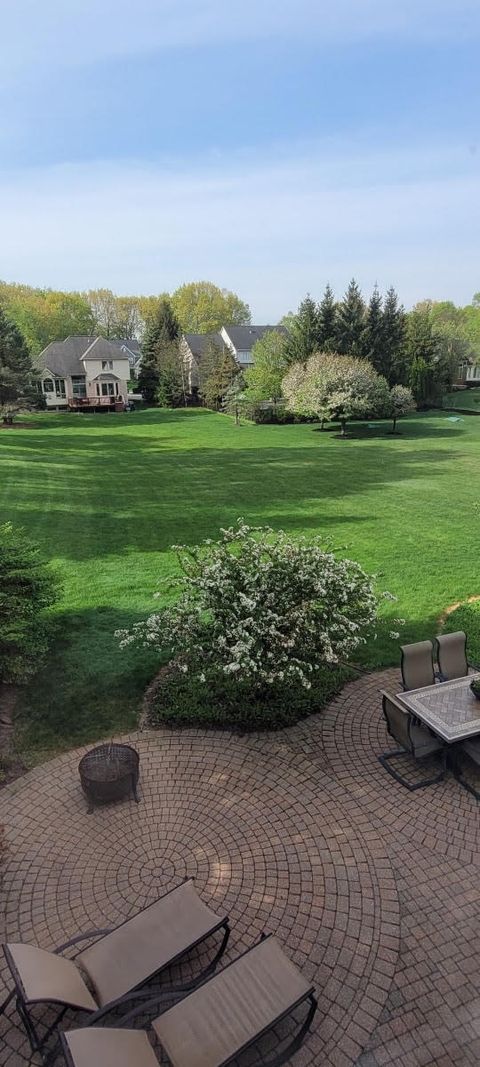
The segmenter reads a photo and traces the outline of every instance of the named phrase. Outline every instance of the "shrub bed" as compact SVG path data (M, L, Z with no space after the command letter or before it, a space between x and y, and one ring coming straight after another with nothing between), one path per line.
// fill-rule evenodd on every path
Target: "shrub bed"
M206 681L200 685L193 675L182 673L179 668L171 664L162 669L146 694L144 708L145 719L149 726L174 725L183 727L196 726L207 726L232 729L236 731L278 729L292 725L299 720L322 710L354 674L346 668L339 667L322 670L316 674L310 690L297 685L283 685L271 686L263 692L252 693L250 685L236 683L233 679L223 680L214 675L207 675Z
M471 602L462 604L448 615L443 628L443 632L450 633L462 630L467 634L467 642L468 656L469 660L477 665L480 665L480 601L473 601Z

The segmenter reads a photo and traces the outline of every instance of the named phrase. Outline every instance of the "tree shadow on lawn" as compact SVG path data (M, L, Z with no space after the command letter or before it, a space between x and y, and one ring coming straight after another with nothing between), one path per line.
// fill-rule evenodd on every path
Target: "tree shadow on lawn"
M114 634L116 629L130 628L134 623L146 617L147 613L121 611L108 607L99 607L76 612L62 612L51 619L52 634L49 652L40 670L21 691L16 721L16 747L26 759L47 758L49 751L57 751L136 729L145 688L162 664L159 655L143 649L128 647L123 650Z
M3 510L5 519L24 526L41 539L43 533L48 534L48 554L76 560L106 557L130 551L164 551L177 542L194 544L216 532L224 524L230 525L238 517L295 529L317 521L319 528L330 522L347 521L345 516L334 515L335 500L349 498L396 482L442 478L444 461L451 464L454 453L445 448L390 449L389 462L385 464L385 447L372 442L361 452L353 441L323 450L317 447L267 447L256 449L201 449L184 452L165 451L157 460L148 459L148 450L137 449L133 467L131 454L123 455L120 446L94 456L78 454L55 470L55 477L45 484L33 467L19 482L15 496L7 500ZM332 501L331 516L323 514L326 502ZM348 521L361 521L362 516L352 515Z

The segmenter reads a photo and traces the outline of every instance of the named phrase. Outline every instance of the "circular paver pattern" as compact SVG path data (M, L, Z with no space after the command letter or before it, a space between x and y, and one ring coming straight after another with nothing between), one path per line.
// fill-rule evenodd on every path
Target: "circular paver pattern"
M380 834L387 840L391 833L466 864L478 862L480 855L480 826L477 801L449 775L441 783L412 793L388 776L376 758L380 752L397 748L395 741L387 735L381 711L380 689L396 694L401 688L400 673L394 669L377 674L369 674L348 685L322 716L318 716L296 727L292 744L304 752L314 752L315 744L321 756L321 765L368 814L372 831ZM397 766L400 771L415 780L415 771L408 762Z
M48 949L86 928L117 924L187 877L193 877L199 893L219 914L230 913L232 928L229 959L254 943L263 931L276 932L287 952L317 988L319 1003L315 1024L297 1060L298 1064L331 1063L340 1066L355 1063L379 1018L390 988L398 952L399 914L394 878L382 836L372 833L368 818L335 775L325 772L314 732L310 752L304 748L310 722L280 734L241 737L215 732L144 732L127 738L140 751L140 805L128 800L87 813L78 778L79 751L57 758L4 789L0 795L0 819L6 823L9 846L4 881L6 940L32 941ZM14 1009L10 1009L0 1028L0 1064L17 1067L28 1062L27 1046ZM278 1045L287 1027L280 1028L267 1042ZM7 983L5 966L0 977Z

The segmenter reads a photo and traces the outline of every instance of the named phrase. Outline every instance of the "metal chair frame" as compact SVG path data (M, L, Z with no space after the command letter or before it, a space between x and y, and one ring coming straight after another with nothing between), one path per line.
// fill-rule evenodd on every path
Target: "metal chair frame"
M28 1000L20 975L7 945L3 944L3 949L14 983L14 987L0 1006L0 1015L4 1014L11 1001L15 999L18 1013L25 1027L32 1051L41 1055L46 1065L53 1063L58 1051L58 1041L49 1053L45 1051L47 1043L68 1010L87 1011L75 1007L68 1003L42 999ZM226 949L230 935L229 919L225 918L219 921L204 935L188 946L131 990L95 1011L88 1013L87 1025L93 1025L103 1019L114 1010L134 1000L151 999L153 992L144 989L145 985L181 959L189 952L211 936L223 929L224 933L221 943L210 964L204 969L193 983L170 988L169 993L180 992L194 988L213 972ZM39 1036L35 1021L30 1011L30 1007L37 1004L54 1005L61 1004L61 1009L43 1037ZM54 955L59 955L65 950L83 941L104 937L128 923L128 919L119 926L107 929L93 930L76 936L53 950ZM161 897L166 897L178 887L174 887ZM192 880L185 877L184 882Z
M264 1057L252 1062L252 1067L280 1067L291 1059L292 1055L299 1050L310 1027L318 1007L318 1003L313 985L296 1001L274 1019L267 1027L260 1031L240 1049L222 1063L222 1067L227 1067L236 1061L237 1057L257 1043L261 1038L303 1003L309 1001L309 1010L298 1032L282 1052L267 1061ZM157 997L151 997L150 1001L141 1006L134 1009L119 1021L119 1027L129 1027L139 1015L143 1015L150 1011L157 1010L161 1001L171 996L173 991L169 990ZM66 1061L67 1067L76 1067L63 1033L60 1033L60 1045ZM260 943L272 935L263 933L256 944L251 946L224 967L220 973L232 966L241 958L250 952ZM195 991L208 982L210 976L201 979L194 987ZM219 1002L219 1011L221 1011L221 1002Z
M411 727L414 723L414 719L410 713L406 712L407 720L407 732L412 745L412 751L402 748L383 753L378 756L378 760L387 772L398 782L407 789L412 792L430 785L436 784L443 780L447 771L447 751L446 746L443 747L442 754L442 768L439 774L432 778L428 778L414 783L409 782L390 765L389 761L394 758L403 757L407 756L418 762L423 758L428 758L431 754L424 757L414 755L414 743L411 737ZM382 708L387 727L387 730L390 734L390 726L386 710L386 703L387 697L383 694L382 701Z

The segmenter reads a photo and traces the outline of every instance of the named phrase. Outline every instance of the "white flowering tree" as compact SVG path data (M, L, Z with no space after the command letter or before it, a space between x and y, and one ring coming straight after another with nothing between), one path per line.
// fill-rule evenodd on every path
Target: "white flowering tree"
M290 538L283 532L275 533L268 528L251 528L239 519L234 527L222 530L218 542L209 540L195 548L177 547L183 575L177 581L182 592L176 602L137 624L129 631L116 631L122 646L135 642L168 653L184 673L192 672L203 683L208 675L231 677L249 684L256 693L277 683L296 683L309 690L315 672L348 656L363 642L377 615L378 602L371 579L358 564L347 559L339 559L316 539Z
M390 415L393 424L391 433L396 433L396 425L399 418L408 414L416 409L416 402L410 389L401 385L396 385L390 391Z
M286 376L283 386L289 409L302 413L313 413L322 419L339 420L342 430L342 436L346 435L347 421L377 417L384 417L390 412L389 389L386 381L367 360L327 353L315 353L300 370L296 369Z

